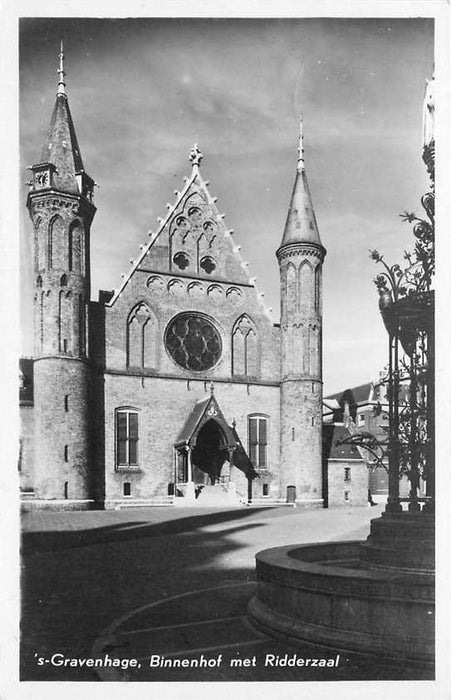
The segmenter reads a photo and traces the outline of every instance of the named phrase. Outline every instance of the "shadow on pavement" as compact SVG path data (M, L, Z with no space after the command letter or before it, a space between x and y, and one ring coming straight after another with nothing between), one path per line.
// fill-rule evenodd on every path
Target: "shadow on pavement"
M52 517L46 520L47 530L25 532L23 536L22 579L22 608L21 681L99 681L92 668L40 666L37 659L59 653L69 658L84 659L91 657L94 641L115 621L133 612L139 616L139 608L167 602L174 615L163 615L161 621L150 618L141 620L150 624L178 624L174 599L193 592L192 604L186 599L186 619L191 620L195 599L198 611L213 610L212 645L216 644L220 620L240 616L240 624L226 623L223 632L240 653L249 656L259 653L285 653L286 648L296 653L296 648L276 640L259 641L254 649L241 646L247 597L243 597L237 610L237 600L220 592L238 584L251 584L255 579L254 551L274 544L274 537L286 531L292 535L295 522L288 511L280 517L269 508L242 509L197 513L192 515L160 512L153 516L158 522L149 523L145 514L117 515L117 520L107 526L92 527L102 520L102 513L85 521L89 528L76 530L84 521L69 514L54 521L61 529L52 531ZM195 681L272 680L417 680L430 678L421 670L383 664L348 655L345 663L335 677L331 669L316 669L314 675L281 669L250 673L247 669L223 667L217 675L210 671L200 674L198 669L181 669L154 673L151 680ZM151 633L146 654L157 653L156 638ZM130 680L149 680L148 674Z
M151 523L146 520L112 524L103 527L75 530L58 530L26 531L22 533L22 553L26 555L39 552L54 551L76 547L83 547L99 543L116 542L134 540L139 537L157 537L163 535L174 535L207 526L251 516L259 512L270 510L266 507L249 509L243 508L196 515Z

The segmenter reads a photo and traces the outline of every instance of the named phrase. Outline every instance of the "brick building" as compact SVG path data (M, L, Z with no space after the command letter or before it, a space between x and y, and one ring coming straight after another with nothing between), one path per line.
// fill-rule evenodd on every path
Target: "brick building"
M323 419L325 427L332 424L342 425L349 435L362 432L371 434L382 443L386 443L388 438L389 414L388 405L386 372L381 372L378 380L355 386L327 396L323 401ZM388 471L382 466L378 466L372 454L363 448L354 448L359 454L365 465L368 494L377 502L385 501L388 493ZM388 466L388 461L384 459L384 463Z
M96 210L93 199L94 181L85 170L68 103L61 52L56 102L40 161L34 166L27 203L34 237L34 358L22 362L23 424L20 467L23 490L30 507L83 508L166 502L229 502L248 499L291 500L313 505L324 503L322 439L322 264L326 252L320 239L305 172L301 126L294 187L281 243L276 252L280 270L281 323L273 324L245 264L201 173L202 154L196 144L190 152L191 170L158 229L141 248L141 252L116 291L100 291L97 302L90 299L90 229Z

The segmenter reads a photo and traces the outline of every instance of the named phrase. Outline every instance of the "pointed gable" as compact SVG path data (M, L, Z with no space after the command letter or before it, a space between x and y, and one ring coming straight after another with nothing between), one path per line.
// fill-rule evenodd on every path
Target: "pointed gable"
M249 276L243 266L243 261L235 248L231 234L226 228L223 215L219 213L215 200L208 191L208 183L203 180L196 166L191 176L162 228L150 245L146 255L145 265L153 270L212 280L225 280L229 282L249 284Z
M200 175L199 166L202 155L196 145L191 152L192 172L190 177L185 179L185 185L181 192L176 191L176 200L173 205L167 204L168 213L164 219L160 217L157 219L160 225L157 233L149 232L150 240L147 244L140 246L142 252L137 259L132 261L132 268L125 278L109 304L112 306L136 271L162 273L177 277L193 278L212 283L219 282L254 287L256 294L255 278L252 278L232 237L233 230L228 230L224 222L224 214L220 213L216 205L216 197L212 197L208 188L209 183Z
M236 448L237 441L230 426L227 423L214 395L201 399L196 403L176 441L175 446L180 446L184 444L188 444L192 447L196 446L197 437L201 429L206 422L212 419L216 421L220 426L223 432L229 448Z

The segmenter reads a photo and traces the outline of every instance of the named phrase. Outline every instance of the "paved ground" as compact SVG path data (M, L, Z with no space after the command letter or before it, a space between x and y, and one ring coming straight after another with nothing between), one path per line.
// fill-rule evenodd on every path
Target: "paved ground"
M257 507L220 510L169 508L151 508L108 512L36 513L23 515L22 629L21 680L184 680L344 680L429 678L419 670L392 667L341 654L338 667L310 668L265 666L266 654L319 658L336 659L336 653L310 647L296 648L270 639L256 632L246 621L245 610L254 589L254 558L256 552L267 547L293 543L365 539L369 530L369 520L382 512L380 506L372 508L302 510L285 507ZM114 658L137 659L138 667L95 672L92 668L54 665L47 661L55 654L58 663L62 658L85 659L96 653ZM148 667L152 656L173 659L197 659L201 667L165 668Z

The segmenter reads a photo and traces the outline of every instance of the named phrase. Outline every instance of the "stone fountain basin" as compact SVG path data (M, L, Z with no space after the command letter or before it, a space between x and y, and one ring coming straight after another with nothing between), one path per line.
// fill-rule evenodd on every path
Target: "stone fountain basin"
M369 568L363 555L362 542L358 541L297 545L291 545L264 550L256 555L257 594L251 601L248 608L250 622L266 633L293 642L310 642L338 650L381 656L410 662L433 663L434 655L434 577L429 575L409 572Z

